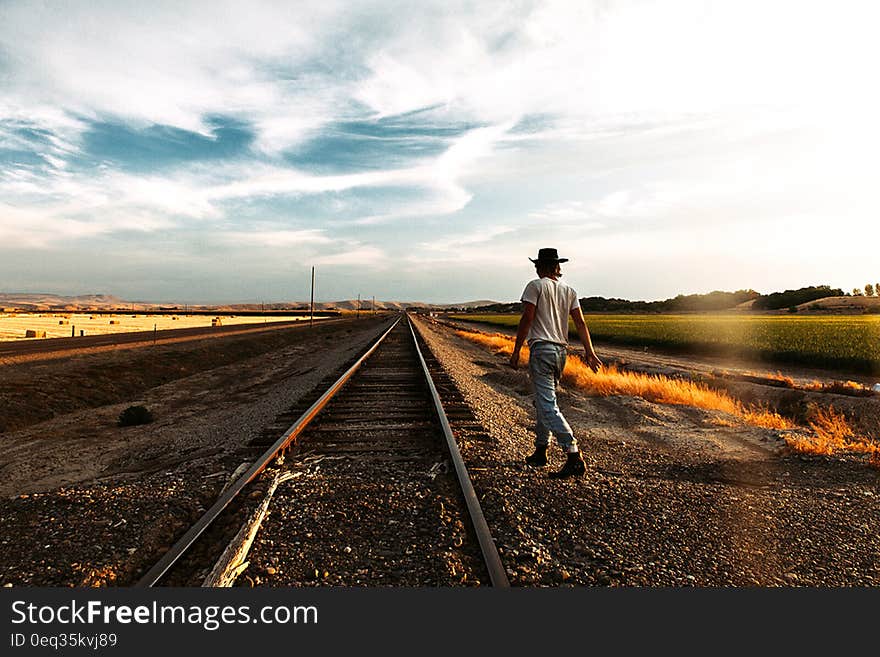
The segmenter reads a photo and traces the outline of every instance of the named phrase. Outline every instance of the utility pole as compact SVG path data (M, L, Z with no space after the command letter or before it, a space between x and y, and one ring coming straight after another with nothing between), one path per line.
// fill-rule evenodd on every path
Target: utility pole
M359 318L361 301L361 297L360 293L358 294L357 307L356 318L360 319Z
M375 312L375 296L373 296L372 299L372 313L374 316Z
M310 327L314 326L313 325L314 313L314 293L315 273L315 269L313 265L311 271L311 287L310 310Z

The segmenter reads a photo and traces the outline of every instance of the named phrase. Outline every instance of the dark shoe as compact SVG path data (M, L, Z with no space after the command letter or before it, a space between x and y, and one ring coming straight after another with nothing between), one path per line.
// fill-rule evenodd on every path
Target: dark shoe
M579 452L568 453L566 462L558 472L554 472L549 475L550 478L559 479L578 476L582 476L586 470L585 464Z
M548 445L536 445L534 453L526 458L525 461L528 465L535 467L541 467L546 466L548 462L547 457L547 453Z

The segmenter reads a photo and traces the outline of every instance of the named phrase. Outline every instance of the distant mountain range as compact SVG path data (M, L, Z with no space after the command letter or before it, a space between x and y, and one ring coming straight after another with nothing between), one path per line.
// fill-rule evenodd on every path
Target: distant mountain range
M205 304L185 305L181 303L156 303L124 300L113 295L97 294L67 296L39 293L0 293L0 309L7 311L13 310L28 311L77 311L121 309L131 311L183 308L223 311L308 309L309 301L297 301L273 303L223 304ZM479 300L449 304L436 304L414 301L389 301L375 300L376 310L400 310L412 308L421 308L441 310L454 309L465 309L496 304L499 302L488 300ZM315 310L341 309L346 310L356 310L358 306L358 299L327 302L315 302ZM360 300L360 310L370 310L373 306L372 300Z
M738 311L743 312L784 312L837 313L852 314L865 312L880 313L880 297L851 296L826 286L816 286L765 295L749 290L730 292L717 291L706 294L680 295L671 299L650 302L600 297L580 298L580 304L584 312L638 313ZM296 301L272 303L208 304L156 303L124 300L113 295L97 294L70 296L36 293L0 293L0 312L19 311L124 311L128 312L178 310L223 312L308 310L309 301ZM375 310L402 310L415 308L440 311L476 309L487 312L516 313L522 311L520 302L500 302L489 300L477 300L448 304L437 304L415 301L393 301L375 300ZM315 302L315 310L355 310L359 307L356 298L329 302ZM374 303L369 299L361 299L360 306L361 311L369 311Z
M87 310L95 310L126 307L128 303L112 295L97 294L74 296L63 296L45 293L0 293L0 307L22 310L53 310L57 309L70 310L82 309Z

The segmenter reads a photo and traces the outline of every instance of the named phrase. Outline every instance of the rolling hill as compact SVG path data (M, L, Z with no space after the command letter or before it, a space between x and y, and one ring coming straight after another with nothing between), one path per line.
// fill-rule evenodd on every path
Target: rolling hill
M123 309L128 311L184 308L184 303L159 303L124 300L116 296L101 294L66 296L43 293L0 293L0 310L11 311L78 311ZM276 303L212 304L189 304L188 308L231 312L246 310L277 310L308 309L308 301L290 301ZM410 308L425 308L434 310L455 309L466 309L496 303L490 300L480 300L448 304L436 304L414 301L386 301L377 299L374 306L378 310L402 310ZM315 303L315 310L356 310L358 306L357 298L345 300ZM362 299L360 303L361 310L366 311L372 307L372 300Z

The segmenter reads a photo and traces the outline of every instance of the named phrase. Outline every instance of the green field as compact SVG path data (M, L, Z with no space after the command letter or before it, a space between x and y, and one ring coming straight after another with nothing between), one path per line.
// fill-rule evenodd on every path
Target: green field
M834 316L808 317L753 315L635 315L591 314L584 317L594 340L634 346L652 346L692 353L737 356L768 361L820 366L865 373L880 373L880 316ZM517 325L519 317L512 315L458 315L455 319L513 327ZM570 324L571 335L577 335Z

